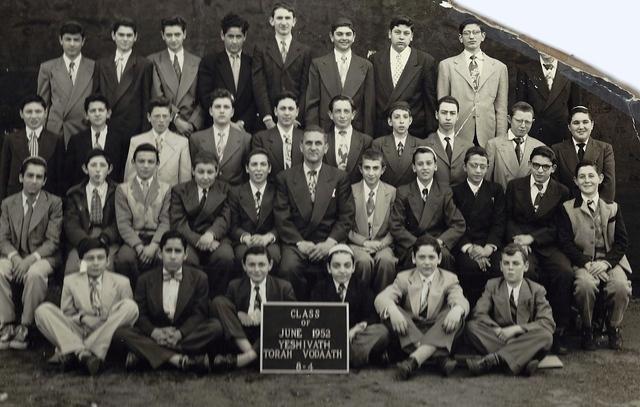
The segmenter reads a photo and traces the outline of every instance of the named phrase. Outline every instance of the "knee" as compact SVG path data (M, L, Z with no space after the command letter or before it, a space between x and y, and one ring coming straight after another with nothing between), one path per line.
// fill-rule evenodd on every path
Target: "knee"
M139 312L138 306L136 302L131 299L123 299L120 303L120 310L126 315L127 319L131 319L133 323L138 318Z
M575 289L574 291L575 295L581 296L590 295L594 295L597 291L597 283L593 277L589 276L580 277L575 279L574 285Z
M606 290L608 294L612 295L616 298L625 298L629 296L629 287L627 281L615 280L611 280L607 283Z
M49 302L44 302L37 307L34 313L35 320L37 324L41 324L41 323L46 317L48 315L52 313L56 307L55 305Z
M219 315L219 311L222 309L227 309L233 306L232 302L226 297L222 295L218 295L211 300L209 304L209 313L211 316L215 316Z
M46 265L38 264L41 262L39 261L30 266L26 273L25 278L25 284L31 282L43 281L46 282L48 274L49 267L48 262Z

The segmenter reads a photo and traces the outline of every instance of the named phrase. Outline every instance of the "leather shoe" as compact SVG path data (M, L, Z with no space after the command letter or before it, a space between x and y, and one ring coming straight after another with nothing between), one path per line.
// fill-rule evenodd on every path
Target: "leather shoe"
M73 369L77 363L77 358L75 354L73 353L65 353L67 354L62 354L58 355L58 362L59 368L61 372L67 372Z
M210 366L208 354L191 357L185 356L182 363L182 369L187 371L191 371L200 374L205 374L210 372Z
M457 364L456 360L449 357L441 357L437 362L438 367L443 377L448 377L452 374L455 369L457 365Z
M419 365L416 359L412 357L410 357L400 362L395 366L397 367L396 374L396 379L405 381L409 379L415 372L419 367Z
M102 365L102 361L97 357L93 354L89 352L81 353L78 358L80 362L84 365L88 373L92 376L94 376L98 374Z
M566 343L566 339L564 335L565 334L556 334L553 338L552 353L556 354L557 355L565 355L568 353L568 349Z
M523 370L522 373L524 376L529 377L533 375L537 370L538 369L539 361L535 359L529 361L526 366Z
M237 355L233 354L227 354L225 355L219 354L215 356L213 363L212 371L219 373L223 372L227 372L233 370L237 367Z
M137 367L138 369L140 363L140 359L136 354L132 352L128 352L126 356L125 363L125 369L127 372L131 372L137 370Z
M479 359L472 359L470 358L466 359L466 364L468 369L474 376L478 376L489 372L494 368L498 366L499 360L493 355L488 355Z
M584 350L588 351L592 351L596 350L596 346L592 330L590 327L585 327L582 331L581 342L581 346Z
M609 328L608 331L608 340L610 349L617 350L621 350L623 346L623 339L622 337L620 328Z

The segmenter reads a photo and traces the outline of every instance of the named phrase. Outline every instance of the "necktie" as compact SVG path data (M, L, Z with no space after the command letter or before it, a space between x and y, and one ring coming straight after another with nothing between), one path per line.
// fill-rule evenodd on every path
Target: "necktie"
M346 170L347 161L348 155L348 147L346 139L346 130L340 130L339 133L340 142L338 150L338 169Z
M261 310L262 300L260 293L260 291L259 286L255 286L254 289L255 293L254 310L259 311Z
M157 138L156 136L156 147L158 151L158 153L161 153L163 145L163 138L162 136L158 136Z
M24 254L30 253L28 245L28 239L29 227L33 213L33 207L34 203L31 197L27 197L27 211L23 218L21 230L20 241L20 248Z
M553 68L553 64L543 64L544 68L547 70L551 70Z
M402 70L401 63L401 55L396 53L396 57L392 79L393 85L395 89L401 75Z
M90 298L92 309L95 315L99 317L101 314L101 303L100 294L98 290L98 282L97 278L93 278L89 277L90 294Z
M91 224L96 225L101 225L103 220L102 207L101 199L99 194L97 188L94 188L93 190L91 202L91 209L90 218Z
M543 64L544 67L546 71L545 74L545 79L547 83L548 88L551 89L553 82L553 78L552 74L553 64Z
M514 298L514 293L515 289L512 289L509 298L510 312L512 320L512 321L515 325L517 322L517 305Z
M423 287L422 291L421 292L420 312L420 316L427 318L426 317L428 310L428 297L430 289L431 281L428 281Z
M450 137L445 137L444 139L446 143L445 150L446 154L448 158L449 163L451 164L452 158L452 148L450 142Z
M199 207L199 213L204 207L206 202L207 196L207 189L203 189L202 192L202 196L200 200Z
M69 64L69 76L72 83L74 83L75 69L75 62L73 61L72 60Z
M284 169L287 169L291 167L291 163L292 143L291 137L289 134L285 134L284 139L285 143L284 144L285 150L284 165Z
M181 70L177 54L175 54L174 57L173 63L173 67L175 71L179 82L181 78Z
M29 139L29 152L31 156L38 156L38 139L36 135L35 131L31 131Z
M119 82L122 80L121 79L124 69L124 58L121 56L117 58L116 65L117 81Z
M534 210L537 211L540 204L541 199L543 194L542 195L543 184L539 183L534 183L534 184L538 190L538 192L534 200Z
M178 282L181 282L182 278L182 270L181 270L171 273L166 270L163 269L163 281L167 281L174 280Z
M315 202L315 198L316 186L317 178L316 180L317 171L315 170L312 170L308 171L308 185L312 203L313 202Z
M520 164L522 159L522 155L521 144L524 142L523 137L516 137L512 140L516 143L515 149L515 153L517 158L518 163Z
M281 40L280 43L280 51L282 59L283 64L284 64L286 60L287 52L286 42L285 40Z
M428 197L428 192L429 192L428 188L424 188L422 191L423 200L426 202Z
M584 157L586 144L584 143L578 143L577 146L578 146L578 150L577 154L578 158L579 161L583 161Z
M149 180L142 180L141 184L143 196L146 201L146 197L147 199L149 188Z
M343 301L344 303L346 291L346 287L344 283L340 283L338 287L337 293L342 303Z
M478 64L476 60L478 56L472 55L470 58L471 60L469 64L469 69L470 75L472 79L473 85L475 90L477 90L479 85L479 68Z
M342 56L340 57L341 61L339 72L342 87L344 87L344 86L346 79L348 69L347 64L347 56Z
M256 216L259 220L260 215L261 201L261 193L260 191L256 191L255 194L255 202L256 212Z
M595 214L595 208L594 201L592 200L588 200L587 202L587 206L592 216L596 215Z
M367 198L366 206L367 216L370 217L373 213L375 209L374 195L375 193L372 189L369 193L368 200Z
M101 133L100 132L96 132L95 137L95 141L93 147L97 149L102 149L102 147L99 141Z
M232 71L235 87L236 91L238 87L239 78L240 66L240 57L237 55L231 55L232 63Z
M226 143L225 137L225 133L221 132L220 132L218 136L218 141L216 145L216 149L218 157L220 163L222 162L224 150Z
M398 142L397 148L398 156L401 157L404 151L404 146L402 142Z

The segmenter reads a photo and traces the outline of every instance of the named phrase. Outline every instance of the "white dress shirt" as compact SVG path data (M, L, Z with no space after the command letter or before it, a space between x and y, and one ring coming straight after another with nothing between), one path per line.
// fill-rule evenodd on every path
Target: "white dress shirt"
M174 62L176 55L178 59L178 63L180 67L181 72L183 71L184 61L184 48L182 48L177 52L173 52L172 50L168 49L168 51L171 63L173 66L173 60Z
M511 296L512 290L513 292L514 301L517 307L519 296L520 290L522 283L522 279L518 284L518 285L512 287L509 283L507 283L508 291L508 296L507 301Z
M347 151L346 149L347 155L350 148L352 132L353 132L353 127L351 126L343 130L335 129L335 152L336 162L338 166L341 162L341 158L339 154L339 149L342 144L346 144ZM343 136L338 133L345 130L346 134Z
M106 202L106 198L108 187L108 185L106 181L101 184L100 186L96 187L89 181L85 187L87 198L87 207L91 212L93 192L95 188L96 189L100 198L101 208L103 209Z
M249 314L254 312L255 302L256 304L256 298L255 287L258 286L262 304L266 302L267 297L266 296L266 278L257 285L252 281L250 282L251 286L251 291L249 305L247 312Z
M72 82L75 84L76 79L79 66L82 58L81 54L78 55L75 60L70 59L67 55L63 53L63 59L68 73L70 70L70 64L73 60L74 64L74 68L72 74Z
M540 61L541 67L549 88L552 86L557 70L558 61L555 58L554 61L550 63L547 63L552 65L552 69L546 69L544 65L547 64L540 56Z
M128 60L132 53L132 50L127 51L126 53L122 53L118 50L116 50L115 56L114 60L116 64L116 69L117 67L117 62L120 57L122 57L122 72L124 73L125 68L127 64Z
M550 178L545 181L547 182L542 183L543 187L540 191L535 185L535 180L532 174L530 177L530 193L532 205L535 201L535 199L539 192L543 195L546 193L547 188Z
M423 198L424 199L422 191L426 188L428 189L428 191L429 195L432 191L433 179L433 177L427 185L422 184L422 182L418 179L416 179L419 191L421 198Z
M574 145L574 149L576 153L577 156L579 149L578 143L585 143L584 150L586 154L587 145L589 144L590 138L589 136L586 141L582 142L577 142L572 136L572 139L571 139Z
M344 86L352 57L352 53L350 49L344 53L340 52L334 48L334 55L335 59L338 69L340 76L341 82ZM343 57L346 57L345 68L344 66L344 71L341 71L343 63L342 60Z
M392 78L396 75L400 77L405 68L407 62L411 53L411 49L408 45L402 52L398 53L391 45L390 48L390 66ZM399 56L399 66L397 63ZM395 72L397 68L400 72Z
M163 309L165 313L170 320L173 320L175 314L180 284L177 280L173 278L163 282ZM182 272L182 268L181 268L175 273ZM163 269L163 273L168 271Z
M475 54L473 54L465 49L464 51L463 51L466 63L465 69L468 71L468 68L471 61L471 56L473 55L477 56L475 60L478 65L479 73L479 77L482 77L483 69L485 58L485 54L481 51L480 51Z
M98 139L99 148L104 150L106 143L106 138L108 131L108 126L105 125L103 129L100 131ZM92 126L91 129L91 145L94 149L96 145L95 140L96 142L96 136L97 132Z

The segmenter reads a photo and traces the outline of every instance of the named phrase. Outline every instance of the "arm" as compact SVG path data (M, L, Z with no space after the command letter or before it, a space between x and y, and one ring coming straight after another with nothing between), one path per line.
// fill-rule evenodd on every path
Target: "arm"
M303 68L300 73L300 77L298 81L299 85L298 93L299 91L298 102L299 112L301 112L299 116L299 120L303 121L305 109L306 109L306 91L308 87L309 75L310 67L312 60L312 54L310 49L306 49L304 55L303 64Z
M162 237L170 228L170 217L169 215L170 207L171 189L168 189L165 193L162 201L162 205L160 211L158 215L158 226L153 236L152 241L159 244Z
M487 283L481 297L477 302L473 310L472 320L476 321L490 327L499 327L500 325L492 318L493 310L493 303L492 294L496 287L495 280Z
M132 162L133 157L133 153L138 145L134 142L133 142L128 146L128 150L126 159L125 163L124 176L123 175L124 182L127 182L135 173L135 169Z
M469 302L465 297L462 289L458 281L458 277L454 275L454 282L447 287L447 303L451 309L457 306L461 307L463 311L462 320L464 320L465 316L469 314L470 308Z
M449 71L447 63L445 63L446 60L440 62L438 67L437 90L437 100L444 96L450 95L451 91L451 86L450 82Z
M255 47L252 62L252 75L253 91L260 118L261 121L267 116L273 116L267 85L268 77L267 79L264 64L264 55L260 47Z
M546 298L546 291L543 287L539 285L535 287L530 285L532 292L534 305L535 309L533 314L535 318L533 321L523 325L520 325L525 332L538 329L544 329L551 333L555 331L556 326L553 319L552 310L550 305ZM525 279L524 284L529 283Z
M80 211L79 211L73 196L68 194L64 200L64 212L63 229L68 242L75 249L81 241L89 236L82 226L80 220Z
M74 323L78 325L82 325L80 321L81 318L84 314L76 305L74 297L70 288L65 280L62 290L60 308L64 315L72 319Z
M398 246L406 250L411 247L417 238L417 237L407 230L405 218L405 209L409 204L407 200L406 192L397 190L396 194L396 198L393 204L389 220L389 228L394 240Z
M48 257L54 255L59 248L61 228L63 219L62 202L57 196L50 195L51 203L48 212L48 220L45 235L45 239L40 247L33 251L36 253L42 258Z
M208 309L208 299L209 295L208 284L205 277L200 274L198 274L194 292L192 297L194 306L193 312L178 328L182 334L183 338L189 335L205 318L206 313Z
M570 218L566 211L566 209L563 205L559 219L558 230L558 243L560 248L569 259L572 265L583 268L587 263L591 261L590 257L584 254L580 248L575 245L575 236Z
M487 237L486 244L490 244L494 245L498 248L501 247L505 231L506 221L505 208L506 204L505 199L505 195L501 185L495 183L495 190L493 202L491 227Z
M493 179L493 175L495 163L496 151L495 143L492 142L492 138L487 142L486 146L487 158L488 162L487 171L485 175L484 179L490 181L496 181Z
M208 112L210 105L209 95L215 89L214 72L214 68L215 62L212 54L203 58L200 63L198 72L197 95L199 102L204 112Z
M133 248L142 243L142 242L138 234L133 227L133 213L130 207L124 190L129 186L126 182L117 187L115 196L116 216L116 221L119 233L125 243Z
M288 189L286 183L285 173L283 172L277 176L277 191L276 200L274 206L274 214L276 226L281 240L285 243L294 245L297 242L305 240L298 230L292 219L291 211L288 196Z
M500 71L500 75L497 95L494 101L494 105L496 120L496 136L501 136L507 134L507 117L508 87L508 76L507 67L503 65L503 69Z
M628 245L628 236L621 212L620 206L618 204L615 220L614 240L611 244L611 248L606 254L605 259L609 262L612 267L618 264L627 251Z
M447 188L444 192L444 206L443 204L445 218L448 228L439 237L446 245L451 251L457 242L463 235L466 229L466 224L464 218L455 204L453 200L453 195L450 189Z
M192 164L191 163L191 158L189 148L189 143L185 143L183 147L180 151L179 166L179 171L178 182L181 183L185 182L190 181L192 177L191 168Z
M312 61L309 71L309 76L305 101L305 126L314 125L319 125L320 119L320 76L316 64Z
M375 108L375 87L373 69L372 64L368 61L366 61L368 67L364 83L365 87L364 92L364 108L362 113L363 115L363 125L364 133L369 135L374 134Z
M11 234L9 213L7 201L2 201L0 215L0 253L6 258L10 253L17 252L16 247L12 243L11 238Z
M369 240L368 238L358 233L357 233L352 229L351 229L348 234L348 241L355 244L359 246L363 246L365 241Z
M398 304L407 292L407 285L408 285L406 277L402 276L396 276L396 278L392 284L388 286L381 292L377 295L374 301L374 306L381 319L385 319L388 318L388 312L390 308L398 309Z
M43 98L50 111L51 105L51 72L49 68L46 63L42 63L39 68L37 80L37 94ZM47 127L48 115L49 111L47 111L47 119L44 124L45 129Z
M355 215L355 204L353 198L352 191L347 174L343 173L336 186L336 194L337 212L338 216L328 236L332 238L337 242L342 242L346 240L349 230L351 229L352 221Z
M155 60L149 57L149 61L153 64L152 75L152 83L151 96L154 98L158 98L165 97L165 93L162 85L162 81L158 72L158 68Z
M170 220L171 228L175 229L182 233L190 244L195 247L201 235L192 230L188 222L186 209L182 200L181 194L175 186L171 191L171 199L169 212L170 214Z

